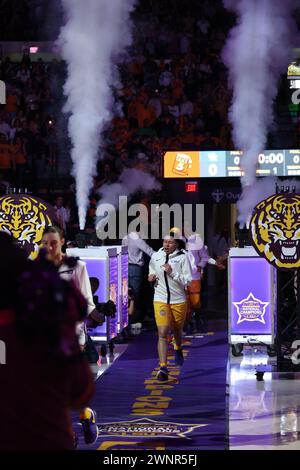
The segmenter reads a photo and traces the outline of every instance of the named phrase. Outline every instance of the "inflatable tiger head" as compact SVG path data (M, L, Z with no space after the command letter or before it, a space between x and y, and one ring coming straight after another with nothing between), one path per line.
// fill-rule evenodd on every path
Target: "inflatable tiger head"
M253 244L257 252L265 257L271 264L280 269L296 269L300 267L300 196L296 194L279 194L271 196L257 205L254 210L250 225Z
M0 198L0 230L12 235L25 250L30 259L35 259L37 256L39 251L39 247L43 234L44 230L48 225L52 225L51 208L40 200L31 196L25 195L8 195Z

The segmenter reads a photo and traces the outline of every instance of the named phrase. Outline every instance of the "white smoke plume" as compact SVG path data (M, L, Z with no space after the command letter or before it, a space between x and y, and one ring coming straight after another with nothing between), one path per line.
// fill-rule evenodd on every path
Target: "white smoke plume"
M137 191L141 191L146 193L152 190L159 190L161 185L154 176L141 170L130 168L126 168L120 175L118 182L111 184L105 184L98 191L101 197L96 209L96 231L98 238L102 239L104 233L104 227L107 225L113 238L115 223L114 213L118 210L122 214L124 210L128 211L127 203L125 208L122 204L118 196L124 196L129 197ZM125 231L123 235L124 237L126 233L127 227L123 227Z
M102 186L99 190L99 194L101 195L101 199L99 202L98 207L102 204L110 204L116 207L118 204L119 196L129 196L135 193L136 191L141 190L146 193L152 190L158 190L161 188L161 184L158 182L154 176L141 170L136 169L132 168L126 168L121 174L118 182L111 184L106 184Z
M280 180L275 177L268 177L259 179L251 186L245 187L242 195L237 204L239 213L238 220L241 226L245 225L249 219L255 206L261 201L276 193L276 184L279 188L288 186L290 190L295 189L295 193L300 193L300 181L296 179L292 179Z
M230 120L233 126L233 139L236 147L244 151L242 166L245 172L242 182L244 188L254 183L258 154L265 149L268 131L273 122L273 101L277 94L278 81L282 73L286 72L292 56L292 48L297 43L296 39L298 35L296 25L292 15L294 9L299 6L297 0L223 0L225 7L235 11L238 17L237 24L231 31L223 52L223 59L229 70L229 79L233 89L233 99L230 111Z
M76 182L76 197L78 209L80 228L83 229L85 225L89 194L96 171L99 147L101 140L101 132L110 118L113 105L111 86L115 79L115 70L114 65L117 60L117 56L122 54L131 43L130 26L130 14L134 7L136 0L62 0L67 19L66 24L62 27L59 40L62 48L62 54L67 63L68 69L68 76L64 88L64 92L67 97L67 101L64 111L70 114L69 121L69 134L72 144L71 156L73 163L73 172Z

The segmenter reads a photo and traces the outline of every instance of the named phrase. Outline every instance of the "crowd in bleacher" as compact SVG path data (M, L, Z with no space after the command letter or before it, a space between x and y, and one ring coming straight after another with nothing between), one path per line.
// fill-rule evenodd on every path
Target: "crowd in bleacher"
M133 42L125 62L119 65L120 85L114 92L117 104L112 120L104 132L103 146L99 150L98 174L95 178L88 220L91 224L95 213L94 207L99 197L98 190L105 183L115 182L124 168L139 168L160 178L162 154L167 150L226 149L233 148L228 112L231 96L227 83L227 72L221 58L221 52L230 28L235 21L234 16L224 9L222 1L210 2L206 0L199 2L161 0L157 1L139 2L133 15ZM33 61L31 55L25 51L21 62L13 62L7 57L1 58L0 77L7 85L7 103L0 107L0 187L4 192L6 186L24 188L53 202L58 192L62 193L71 210L70 222L76 222L74 185L71 179L65 180L65 175L70 173L70 143L67 138L67 117L62 113L63 101L63 84L66 78L66 67L62 60L53 59L49 64L41 60ZM41 34L38 3L25 0L20 3L29 27L23 31L30 37L35 34ZM1 7L7 10L6 18L10 18L2 32L4 39L8 26L15 24L13 2L1 0ZM59 34L58 24L52 34Z

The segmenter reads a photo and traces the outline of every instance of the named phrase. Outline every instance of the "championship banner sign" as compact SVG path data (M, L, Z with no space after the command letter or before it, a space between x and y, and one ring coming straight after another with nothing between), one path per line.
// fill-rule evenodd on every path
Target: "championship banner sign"
M11 194L0 197L0 230L12 235L26 252L29 258L33 260L37 257L43 233L46 227L54 224L56 219L54 208L40 199L26 194Z
M252 242L255 249L259 255L264 257L267 261L278 269L287 270L297 270L300 266L300 194L275 194L257 204L254 210L250 224Z

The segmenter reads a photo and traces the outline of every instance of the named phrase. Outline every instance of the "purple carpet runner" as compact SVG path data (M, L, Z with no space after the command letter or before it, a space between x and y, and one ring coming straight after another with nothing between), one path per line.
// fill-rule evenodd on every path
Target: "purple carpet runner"
M96 411L99 434L96 444L88 447L84 442L78 419L74 424L74 429L79 436L78 449L105 450L131 449L176 450L227 449L226 424L226 367L228 350L225 331L217 331L212 335L207 335L202 338L185 339L183 348L185 359L184 365L180 367L174 365L174 351L170 344L168 359L169 378L168 382L157 382L156 377L158 366L156 347L157 339L157 332L144 332L130 343L124 354L101 376L96 385L96 392L91 405Z

